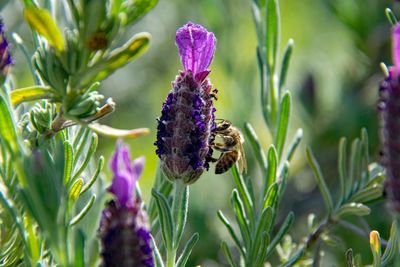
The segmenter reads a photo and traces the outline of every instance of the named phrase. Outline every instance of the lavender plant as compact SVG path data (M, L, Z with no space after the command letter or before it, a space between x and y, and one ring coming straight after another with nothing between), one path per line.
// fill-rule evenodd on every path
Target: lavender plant
M156 152L159 162L150 200L146 206L138 182L144 167L144 157L132 161L128 146L119 140L109 164L113 176L110 186L103 171L105 158L96 154L100 135L109 138L135 138L150 132L147 128L129 130L117 129L101 124L99 120L113 112L117 106L110 96L107 100L98 88L103 80L141 55L148 47L151 37L149 33L138 33L129 39L123 34L156 5L156 0L91 1L87 0L47 1L23 0L23 16L32 33L32 40L23 39L16 33L9 34L4 24L0 21L0 266L135 266L184 267L201 237L198 232L188 235L185 231L190 209L189 187L216 163L231 152L230 162L234 186L230 199L233 210L218 211L217 216L232 240L221 242L221 250L229 266L320 266L322 252L330 248L326 245L337 239L335 228L346 228L369 241L374 266L397 266L399 262L400 242L398 220L399 203L397 119L398 109L399 26L395 14L389 9L385 11L393 27L393 67L385 68L386 77L380 86L379 110L381 117L382 165L370 160L368 133L362 128L360 137L353 140L349 148L345 137L339 141L337 188L329 188L320 166L310 147L306 147L305 156L313 173L326 210L322 215L310 214L306 236L297 242L289 234L295 221L293 212L282 214L281 204L285 201L285 193L293 158L303 137L303 129L291 129L292 94L286 84L294 42L290 38L280 60L280 9L278 0L251 0L251 6L257 38L257 55L260 83L260 100L261 114L272 140L266 150L258 135L260 131L247 121L240 130L221 118L214 105L218 95L210 80L210 66L216 50L216 35L201 25L189 22L177 30L175 40L183 68L172 83L172 87L161 109L161 116L157 119ZM368 223L362 218L371 213L370 204L384 200L386 193L394 217L388 240L381 238L379 232L365 227ZM18 89L11 69L20 67L22 63L13 59L12 53L19 48L29 65L33 85ZM256 177L244 168L245 156L242 150L242 141L249 144L262 176ZM350 248L345 255L349 266L362 266L363 255L354 255ZM229 125L222 131L220 121Z

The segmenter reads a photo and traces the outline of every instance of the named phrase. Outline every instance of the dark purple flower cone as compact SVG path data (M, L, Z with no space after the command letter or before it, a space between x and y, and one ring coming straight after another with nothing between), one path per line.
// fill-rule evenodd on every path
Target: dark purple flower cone
M102 244L102 252L101 250L102 262L101 267L150 267L154 266L152 251L150 244L151 237L148 228L146 215L140 211L140 203L132 207L118 207L118 204L112 200L107 205L103 212L99 231Z
M385 186L391 204L391 208L400 213L400 82L400 75L392 73L389 77L382 82L380 88L380 100L378 106L380 113L382 148L382 163L386 169L387 178Z
M163 105L162 109L161 116L158 120L157 140L155 144L157 148L156 152L161 160L161 167L166 177L171 180L182 179L186 184L190 184L194 182L200 177L203 172L209 168L208 163L212 153L210 145L212 138L211 132L215 126L214 117L215 110L212 99L212 85L207 77L210 71L207 69L211 62L215 48L215 39L214 35L201 26L189 22L177 31L176 40L184 70L176 78L172 85L172 89Z
M386 174L387 178L385 184L385 189L389 199L390 207L395 212L400 213L400 71L400 26L396 25L393 30L393 58L394 66L389 68L389 76L380 84L380 99L378 104L378 108L380 115L381 136L382 144L381 158L383 166L386 168Z

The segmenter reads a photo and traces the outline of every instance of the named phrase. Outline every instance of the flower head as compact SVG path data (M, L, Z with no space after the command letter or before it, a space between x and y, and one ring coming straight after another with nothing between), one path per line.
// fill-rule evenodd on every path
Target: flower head
M181 179L187 184L194 183L207 168L212 151L209 145L212 140L211 130L215 127L214 116L212 85L207 77L210 72L208 68L211 63L214 53L216 40L214 34L208 31L202 26L189 22L176 31L176 42L184 71L181 71L172 84L172 89L162 107L161 116L158 120L157 140L155 144L157 148L156 152L161 160L161 167L167 177L171 180Z
M11 57L9 44L5 36L5 28L1 18L0 19L0 80L4 80L7 75L10 67L13 63L12 57Z
M135 194L136 184L142 172L144 159L142 158L137 159L131 163L129 148L121 142L118 142L116 150L110 162L110 167L114 174L113 180L109 190L116 198L107 203L105 208L102 213L99 232L102 243L102 266L106 267L111 266L132 267L130 266L147 267L154 267L154 262L150 242L151 238L150 233L147 216L142 206L142 200Z
M400 25L398 24L393 28L392 37L392 54L394 66L389 68L389 75L385 80L381 82L379 91L380 97L378 105L378 109L380 113L380 118L382 146L382 163L386 169L387 177L385 188L390 200L390 205L393 210L400 212L400 135L398 134L400 131L400 69Z

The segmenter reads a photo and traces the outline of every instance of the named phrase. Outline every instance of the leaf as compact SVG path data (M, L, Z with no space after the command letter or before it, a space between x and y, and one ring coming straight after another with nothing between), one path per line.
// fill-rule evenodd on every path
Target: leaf
M249 141L252 148L254 154L264 174L265 173L266 173L268 168L267 165L267 159L257 135L254 129L251 124L246 122L244 126L245 133L247 137L248 142Z
M279 90L281 91L284 85L285 85L287 73L291 57L293 50L294 43L293 39L289 39L288 43L286 46L283 56L281 68L279 78Z
M45 9L39 8L32 6L27 6L24 11L24 15L25 19L31 27L46 39L49 43L51 45L59 52L63 52L65 48L65 43L63 38L62 33L58 26L51 16L49 12Z
M380 184L374 184L374 185L365 188L361 190L360 190L353 195L352 196L349 200L349 202L356 202L365 203L376 199L382 196L383 192L383 186Z
M221 248L225 256L225 257L230 265L232 267L238 267L235 263L232 256L227 244L225 243L227 242L222 241L221 246Z
M287 153L286 160L289 161L291 160L296 150L302 139L303 135L303 131L301 128L297 130L296 133L288 147L288 151Z
M278 127L278 129L275 142L277 151L278 159L281 159L287 135L291 106L291 100L290 93L286 92L283 97L281 102L280 109Z
M31 87L21 88L14 90L10 92L10 96L11 104L15 107L24 102L37 100L44 99L52 99L56 98L57 94L57 92L50 87L46 86L33 86Z
M243 204L243 202L240 197L238 192L237 189L234 189L231 196L231 202L234 208L234 210L237 222L242 235L242 237L246 245L245 247L249 247L249 245L251 242L251 236L248 222Z
M195 232L186 244L176 264L176 267L185 267L186 265L186 263L191 253L193 248L197 242L199 238L199 234Z
M90 209L93 205L96 198L95 194L94 196L93 194L89 201L81 211L75 217L71 219L70 224L70 226L74 226L75 225L84 218L87 213L88 213Z
M77 233L76 231L75 242L74 250L75 252L75 261L74 266L77 267L85 267L85 236L82 230L78 229Z
M399 237L398 226L396 221L393 221L390 232L390 237L382 258L381 265L382 267L389 266L390 262L391 264L393 260L397 255L398 258L400 248L399 245L400 238Z
M217 214L222 223L224 224L228 231L231 237L240 251L243 257L244 255L245 257L245 253L239 240L239 239L235 233L232 226L231 225L227 218L223 215L222 211L219 210Z
M98 161L98 165L94 174L88 183L84 185L84 187L82 189L80 194L82 194L86 192L86 191L90 189L90 187L94 184L98 177L100 173L103 168L104 164L104 157L102 156L101 155Z
M335 214L335 218L340 218L346 215L363 216L369 215L370 213L370 208L360 203L353 202L351 203L345 204L340 207L336 212Z
M285 219L285 220L277 233L274 238L269 245L267 251L267 257L269 257L274 250L277 244L278 245L280 243L283 238L288 232L293 223L294 219L294 213L292 212L290 212Z
M266 195L265 196L264 200L263 209L267 208L268 207L276 207L276 203L278 199L278 191L279 187L277 183L273 183L269 188Z
M165 197L158 192L157 190L153 189L152 192L152 196L155 198L158 210L158 217L160 221L162 237L164 242L165 248L166 246L167 250L173 250L173 222L172 217L171 210Z
M348 197L357 189L356 186L356 182L358 177L359 179L361 171L360 169L361 163L361 143L360 141L357 137L352 143L350 155L349 170L349 176L347 180L347 192L346 197Z
M391 9L390 8L386 8L385 10L385 14L389 22L390 22L392 26L396 25L398 21L395 15Z
M69 196L68 198L74 203L79 196L83 185L83 180L84 179L80 178L76 180L71 187L71 188L69 192Z
M274 72L278 50L280 37L280 18L278 0L267 0L267 6L266 4L267 12L267 18L266 23L267 21L266 30L267 28L266 35L266 44L267 60L271 76Z
M63 178L64 184L68 184L70 180L73 166L74 159L73 158L73 150L72 146L69 141L65 141L64 144L64 169Z
M149 45L151 37L149 33L142 32L133 36L126 44L119 48L112 51L110 56L106 60L101 62L97 64L90 70L90 77L83 77L88 79L83 81L83 84L95 81L99 81L104 79L118 69L132 61L137 58L146 51Z
M265 186L265 193L274 182L276 182L277 169L278 165L278 158L277 153L274 146L272 145L271 145L268 151L268 169L267 178Z
M152 9L157 4L158 0L137 0L128 2L133 4L128 5L127 9L125 12L128 14L127 23L133 23L137 21Z
M98 138L96 134L93 134L92 136L90 145L88 150L86 154L82 164L79 168L75 173L71 181L74 181L85 169L89 163L96 150L98 143ZM75 159L76 161L76 158Z
M177 249L181 239L183 233L187 218L188 205L189 191L188 186L184 184L182 180L174 181L173 187L174 185L174 191L173 198L174 196L172 207L172 214L174 221L174 234L173 232L174 239L173 244L174 242L175 249Z
M234 179L237 191L238 191L239 195L243 201L243 204L246 212L249 216L250 222L253 223L255 218L254 217L254 205L250 195L247 189L244 181L243 178L238 171L236 164L232 169L232 172Z
M344 197L346 193L346 179L347 175L346 168L346 138L341 138L339 143L338 160L338 167L339 177L340 191L339 195L338 204L341 204L344 199Z
M0 94L0 136L5 142L9 151L14 158L20 155L22 151L22 147L19 141L17 134L16 127L14 122L13 113L12 109L9 106L5 98Z
M326 184L322 173L320 167L313 154L310 148L308 146L306 150L307 159L312 169L317 182L317 183L322 195L329 214L332 213L333 209L333 204L331 195Z
M130 130L122 129L118 129L96 123L92 123L88 125L90 129L91 129L98 134L106 137L115 138L135 138L141 136L147 135L150 133L150 129L146 128L128 129Z
M155 266L158 267L164 267L164 266L161 255L158 248L156 243L152 235L151 234L151 239L153 246L152 245L153 249L153 253L155 262Z
M267 252L262 250L262 246L263 248L264 246L266 250L268 245L267 243L265 247L263 243L264 242L262 242L265 237L265 235L269 233L271 229L273 217L273 211L271 207L268 207L263 209L256 231L254 238L252 250L250 253L252 254L252 259L255 259L260 254L265 255L266 253Z

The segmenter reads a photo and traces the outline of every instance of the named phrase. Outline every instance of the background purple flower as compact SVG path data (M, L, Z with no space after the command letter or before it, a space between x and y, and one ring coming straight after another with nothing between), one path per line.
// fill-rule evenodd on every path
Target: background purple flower
M211 131L215 127L214 116L215 109L213 105L211 88L212 90L212 85L207 77L209 73L208 68L214 55L216 39L213 33L209 32L202 26L189 22L176 32L176 42L184 69L176 78L172 85L172 89L162 107L161 116L158 120L157 137L155 144L157 148L156 152L161 160L161 167L165 174L170 180L181 179L188 184L192 183L197 180L204 171L209 167L208 162L213 150L208 146L212 140Z
M0 17L0 75L3 78L7 75L10 67L13 63L13 61L10 52L10 47L8 42L5 36L5 28L2 20Z
M142 200L135 194L136 184L142 172L144 161L143 157L137 159L131 163L129 148L121 142L118 142L115 152L110 163L110 167L114 175L109 191L115 196L115 200L112 200L107 203L102 215L99 232L102 243L102 266L122 266L120 267L143 266L150 267L154 266L154 262L150 242L151 239L147 216L142 206Z

